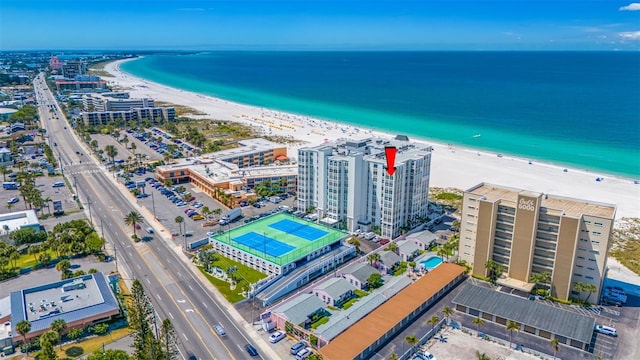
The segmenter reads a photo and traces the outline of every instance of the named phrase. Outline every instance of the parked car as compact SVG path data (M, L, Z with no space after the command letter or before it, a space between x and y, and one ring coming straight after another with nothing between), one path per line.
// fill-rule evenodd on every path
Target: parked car
M204 218L205 217L199 214L198 214L196 215L195 215L191 217L193 221L203 220Z
M244 207L248 206L249 204L249 202L247 201L240 201L239 204L239 206Z
M312 350L310 348L306 347L297 353L296 354L296 360L301 360L305 359L311 355L312 354Z
M596 325L594 329L596 332L615 337L617 337L617 333L616 329L608 326L602 325Z
M269 342L272 343L276 343L281 340L286 336L286 333L282 331L274 331L269 337Z
M290 353L294 355L298 353L300 351L307 346L307 343L303 341L299 341L290 348Z
M203 204L198 202L197 202L192 205L196 208L200 208L203 207Z
M13 197L6 202L9 204L14 204L18 202L19 202L19 198L15 197Z

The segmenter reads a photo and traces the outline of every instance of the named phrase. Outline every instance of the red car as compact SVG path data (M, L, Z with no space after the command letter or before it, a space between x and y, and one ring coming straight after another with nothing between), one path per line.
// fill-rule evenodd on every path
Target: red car
M390 241L389 239L383 238L385 239L381 239L379 243L382 245L385 245L389 243Z

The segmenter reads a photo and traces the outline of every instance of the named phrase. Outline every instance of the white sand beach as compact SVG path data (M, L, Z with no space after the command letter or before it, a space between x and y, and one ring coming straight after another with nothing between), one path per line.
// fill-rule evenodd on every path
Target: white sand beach
M551 194L617 205L617 218L626 217L640 217L640 184L635 184L633 179L627 179L601 173L568 168L547 164L516 157L505 154L500 157L495 153L486 152L452 146L435 142L428 139L415 139L433 145L433 150L430 185L434 187L452 187L465 190L481 182L491 183ZM297 157L296 149L301 146L314 145L341 138L359 139L373 136L392 137L397 134L388 134L328 121L257 107L240 104L204 95L169 87L123 73L118 66L126 59L106 64L104 70L114 75L114 78L105 78L111 86L118 86L130 92L132 97L149 97L161 101L187 106L207 114L206 118L220 119L241 122L262 128L265 134L291 137L305 141L304 145L289 146L289 156ZM595 181L599 177L603 181Z

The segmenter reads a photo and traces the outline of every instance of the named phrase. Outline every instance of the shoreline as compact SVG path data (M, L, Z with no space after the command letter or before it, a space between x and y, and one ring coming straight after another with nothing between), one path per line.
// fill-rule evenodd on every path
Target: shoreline
M433 146L430 186L435 187L467 189L482 182L592 201L617 205L617 217L640 217L640 184L635 184L633 179L598 171L580 169L529 159L516 155L502 154L460 146L440 143L429 139L411 135L410 139ZM121 63L138 59L134 58L113 61L105 65L103 70L112 74L114 78L105 78L110 85L118 86L131 93L131 97L150 97L156 100L190 107L206 114L192 117L197 118L209 118L239 122L262 129L265 135L288 136L306 143L287 146L290 156L294 157L298 148L335 140L342 138L359 139L370 137L390 138L396 135L372 129L359 128L352 125L238 103L161 84L126 73L119 68Z

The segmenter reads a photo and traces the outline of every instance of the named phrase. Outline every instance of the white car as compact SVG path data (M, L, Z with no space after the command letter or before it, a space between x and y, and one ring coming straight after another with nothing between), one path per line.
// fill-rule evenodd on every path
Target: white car
M616 329L608 326L602 325L596 325L594 329L596 332L615 337L617 337L617 333Z
M269 340L270 343L276 343L281 340L286 336L286 333L282 331L276 331L270 335Z
M296 355L296 360L300 360L305 359L312 354L312 350L308 347L306 347L298 352Z

